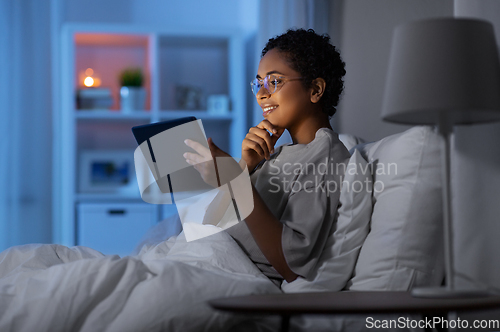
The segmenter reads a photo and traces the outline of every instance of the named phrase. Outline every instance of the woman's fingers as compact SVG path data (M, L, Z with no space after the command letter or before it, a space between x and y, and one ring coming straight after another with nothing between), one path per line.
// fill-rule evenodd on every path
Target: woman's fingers
M213 160L212 156L211 151L199 143L188 139L185 139L185 144L190 147L198 153L192 152L187 152L183 154L183 156L188 164L193 165L199 165L202 163ZM195 167L199 172L201 166Z
M280 128L276 126L271 123L266 119L262 121L256 126L257 128L264 129L273 135L270 135L271 139L272 146L274 147L276 141L280 138L283 133L285 129L284 128Z
M274 146L271 141L269 134L264 134L261 132L250 130L245 139L247 139L250 146L253 149L263 158L269 159L274 148Z
M274 152L274 146L284 130L273 125L268 120L264 120L256 126L251 128L250 129L242 143L242 157L249 169L253 169L256 165L264 159L270 159L270 154Z
M208 138L208 149L203 145L197 142L188 139L184 141L186 145L192 148L195 152L187 152L183 154L183 156L188 164L192 165L200 174L205 182L215 187L219 186L237 177L241 173L241 169L238 163L232 159L230 155L222 150L215 144L211 138ZM218 158L217 162L213 161Z
M269 151L266 142L260 137L254 134L250 133L248 133L245 138L243 143L243 150L253 150L262 158L268 158L269 154Z
M251 139L260 144L265 153L266 158L269 157L269 153L273 153L272 152L274 148L274 145L272 141L271 136L266 130L254 127L250 128L249 132L247 135Z
M268 131L273 134L277 134L279 129L272 124L266 119L265 119L259 123L256 127L262 129L264 129Z
M183 156L189 164L193 165L201 163L207 161L203 156L199 155L200 154L186 152L186 153L183 154Z
M188 139L185 140L185 144L197 152L187 152L183 154L183 156L188 164L192 165L200 174L202 178L206 183L216 187L219 185L218 175L214 166L212 155L210 150L205 147L201 144L197 142Z
M277 141L281 136L284 132L285 129L277 129L277 132L274 134L273 134L271 138L272 138L273 146L275 145Z
M265 120L255 127L250 128L249 133L255 135L261 139L256 140L261 146L265 152L265 156L267 159L271 156L269 155L274 152L274 146L279 138L283 132L283 130L273 126L271 123ZM271 131L273 134L272 136L270 133ZM265 144L266 146L262 145Z
M190 147L194 150L205 159L202 161L206 161L212 159L212 155L211 151L201 144L192 140L188 139L187 138L184 142L186 145Z

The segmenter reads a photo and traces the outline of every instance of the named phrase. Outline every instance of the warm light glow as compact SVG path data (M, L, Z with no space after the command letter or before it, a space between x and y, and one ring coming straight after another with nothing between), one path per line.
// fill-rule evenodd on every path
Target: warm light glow
M88 76L92 76L94 74L94 70L91 68L87 68L85 71L85 75Z
M89 76L84 79L84 85L88 87L92 87L94 84L94 79L91 77Z

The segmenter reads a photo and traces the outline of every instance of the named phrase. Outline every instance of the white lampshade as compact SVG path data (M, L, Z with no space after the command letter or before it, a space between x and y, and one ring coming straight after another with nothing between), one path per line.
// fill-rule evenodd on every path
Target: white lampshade
M382 118L386 121L407 124L415 124L432 125L444 120L448 125L487 122L500 120L500 67L497 46L495 40L493 26L487 21L472 19L440 18L418 21L400 26L394 32L382 110Z

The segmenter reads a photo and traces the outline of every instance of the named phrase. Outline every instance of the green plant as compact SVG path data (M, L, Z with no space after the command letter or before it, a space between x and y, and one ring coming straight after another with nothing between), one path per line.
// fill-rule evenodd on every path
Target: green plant
M120 80L121 86L137 87L141 87L143 84L143 78L142 69L140 68L128 68L124 70L123 70L120 75Z

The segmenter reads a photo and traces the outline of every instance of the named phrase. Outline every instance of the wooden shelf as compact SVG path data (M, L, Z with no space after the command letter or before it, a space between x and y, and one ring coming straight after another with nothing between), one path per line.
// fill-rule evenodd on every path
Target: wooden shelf
M53 228L55 242L70 246L76 245L78 221L75 213L80 203L129 203L142 201L139 192L130 194L117 192L87 193L79 192L81 172L89 171L80 163L83 151L104 150L133 150L138 147L131 131L132 126L189 116L202 120L207 138L211 136L221 149L238 158L241 153L241 143L247 133L245 103L246 93L244 48L245 42L241 32L216 29L199 29L193 28L165 30L128 24L87 24L69 23L62 26L60 71L61 75L60 89L56 93L57 101L54 108L54 154L53 173L59 175L54 177L53 190L55 203ZM144 110L123 112L120 108L119 77L123 69L137 66L143 70L146 95ZM113 102L111 109L76 109L76 97L78 90L83 88L84 75L88 68L92 68L96 78L101 80L101 87L109 88ZM205 100L209 95L226 95L229 99L231 111L226 114L213 114L204 109L190 110L181 110L183 91L199 91L200 100L192 107L205 108L207 104ZM160 205L152 207L160 211L166 208Z
M165 110L159 112L159 117L162 119L172 119L189 116L194 116L199 119L206 120L233 120L233 113L223 114L225 115L210 114L209 112L202 110Z
M95 120L99 121L101 120L122 121L147 120L157 118L161 121L163 120L173 119L190 116L194 116L198 119L212 121L210 120L219 121L230 121L234 119L234 115L232 113L222 114L212 114L204 110L163 110L158 112L146 111L137 111L125 113L120 111L110 110L99 110L79 110L75 111L75 118L79 120L88 120L90 121Z
M111 193L79 193L75 195L75 200L79 202L91 202L104 201L108 202L117 201L132 201L143 202L139 193L135 194Z
M136 111L129 113L124 113L120 111L100 110L79 110L74 112L77 119L88 120L110 120L114 121L125 120L133 120L142 119L146 120L151 118L151 111Z

